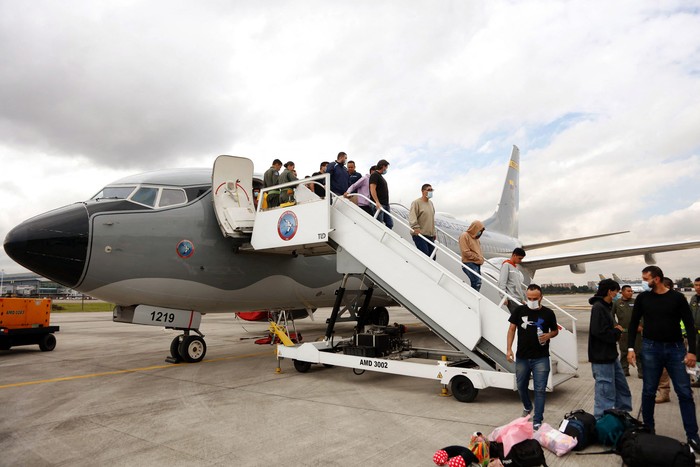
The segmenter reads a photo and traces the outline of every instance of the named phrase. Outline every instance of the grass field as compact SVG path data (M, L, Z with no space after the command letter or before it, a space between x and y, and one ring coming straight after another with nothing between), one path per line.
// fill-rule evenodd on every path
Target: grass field
M86 300L85 302L77 301L54 301L52 304L52 313L73 312L83 312L112 311L115 304L100 301Z

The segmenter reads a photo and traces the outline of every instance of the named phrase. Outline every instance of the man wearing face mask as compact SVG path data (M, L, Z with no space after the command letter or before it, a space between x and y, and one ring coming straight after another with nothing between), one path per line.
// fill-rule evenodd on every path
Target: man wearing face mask
M632 410L631 399L631 393L621 366L618 356L617 343L624 330L623 326L615 323L611 312L613 299L620 290L619 284L611 279L604 279L599 284L596 293L589 301L592 306L590 320L588 346L588 356L595 382L594 415L599 420L607 409L616 409L623 410L628 412Z
M423 236L434 243L436 234L435 223L435 209L431 200L433 193L433 187L429 184L424 184L421 188L422 196L412 202L409 212L408 219L410 225L412 229L412 238L418 249L430 257L434 249L434 245L426 241Z
M528 391L529 380L532 375L535 398L534 407L533 427L536 431L542 424L545 405L546 385L550 371L549 348L549 341L558 335L558 326L554 312L550 309L541 305L542 299L542 292L540 286L531 283L526 290L526 305L519 306L512 312L509 318L510 325L507 336L507 359L512 362L514 358L512 346L517 329L518 340L515 357L516 369L516 382L519 395L523 404L523 412L522 416L526 416L532 412L533 406Z
M382 159L377 162L375 172L370 175L369 184L371 197L375 203L376 209L378 212L376 219L380 222L384 223L389 229L393 229L393 220L390 215L385 213L390 213L388 185L384 177L388 171L389 161Z
M686 367L696 368L696 333L688 333L687 350L684 343L679 322L683 321L686 329L694 329L694 323L688 303L683 295L668 288L663 282L663 272L658 266L648 266L642 270L642 278L651 290L640 294L636 300L629 330L629 342L633 342L636 337L636 328L642 318L644 319L644 335L642 341L642 357L644 366L642 400L642 409L643 421L654 432L655 394L664 367L668 372L679 401L681 416L689 446L696 452L700 452L700 442L695 405ZM633 347L629 347L627 357L631 366L636 365L636 355Z
M629 368L629 364L626 357L628 345L628 330L633 311L634 303L632 287L628 285L622 286L619 299L614 302L612 309L612 315L616 318L617 322L623 329L622 333L618 342L621 359L621 365L625 376L630 376ZM641 346L641 336L642 326L640 325L637 329L638 334L634 345L629 345L635 348L635 353L640 356ZM637 373L639 379L643 378L643 365L641 359L638 359Z
M480 275L481 271L481 266L484 262L484 257L481 250L480 239L485 229L483 223L479 220L475 220L470 225L468 229L459 236L459 245L462 258L462 262L464 266L462 269L470 280L470 286L479 292L482 283ZM475 271L479 276L471 272Z

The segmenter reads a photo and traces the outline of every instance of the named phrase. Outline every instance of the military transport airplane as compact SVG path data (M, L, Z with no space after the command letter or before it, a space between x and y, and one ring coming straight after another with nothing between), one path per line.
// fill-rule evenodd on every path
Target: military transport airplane
M337 289L342 277L336 270L335 254L271 254L250 249L250 232L254 224L256 193L262 186L261 177L253 175L251 160L221 156L246 161L251 171L227 178L236 182L220 183L214 168L161 170L127 177L111 183L90 199L50 211L25 221L9 232L4 241L5 252L16 262L38 274L78 291L115 304L114 320L136 324L156 325L185 331L171 343L171 354L187 361L200 361L207 348L198 329L201 314L280 310L295 310L305 315L320 307L333 307ZM480 241L487 261L482 274L496 278L503 260L518 246L528 250L615 234L619 232L523 246L518 236L519 174L519 149L514 146L498 209L484 224L487 228ZM528 282L538 269L568 265L573 272L583 273L587 262L642 254L648 264L654 264L654 253L700 247L700 240L534 257L528 255L521 266ZM217 198L225 191L249 210L250 225L231 237L222 234L222 222L216 208ZM441 213L436 218L439 242L458 253L457 239L470 223ZM372 298L377 322L388 321L388 316L379 316L393 301L385 294L376 293ZM405 219L408 211L403 207L394 205L391 212ZM357 280L354 286L359 291L363 285ZM411 241L406 228L402 235ZM349 202L339 197L332 202ZM189 335L190 329L200 335Z

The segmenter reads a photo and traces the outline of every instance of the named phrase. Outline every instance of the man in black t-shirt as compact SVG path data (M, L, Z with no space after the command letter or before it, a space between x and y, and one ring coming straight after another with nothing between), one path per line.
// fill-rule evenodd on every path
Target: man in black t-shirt
M695 326L690 308L683 295L668 288L663 282L663 272L658 266L648 266L642 270L642 279L650 290L642 293L637 297L629 328L628 342L634 342L637 332L637 325L643 317L644 323L644 332L642 340L643 378L642 403L642 414L644 423L654 430L654 413L656 392L663 369L667 370L678 398L681 416L689 445L696 452L700 452L700 443L695 405L689 377L686 368L696 368L696 335L692 331ZM636 355L633 347L629 347L627 357L629 365L636 366ZM688 345L686 350L680 326L682 320L687 331Z
M371 174L369 181L370 191L371 198L374 200L378 213L376 219L383 223L390 229L393 229L393 220L390 215L384 215L390 212L388 186L386 181L383 176L387 173L389 164L385 159L382 159L377 163L375 172Z
M532 375L535 396L534 407L533 426L535 430L539 429L543 421L547 380L550 372L549 347L549 340L558 335L558 326L554 312L550 309L541 305L542 299L542 292L540 286L531 283L526 290L526 305L519 306L512 312L509 318L510 325L507 337L507 361L514 361L512 346L517 329L518 342L515 356L516 370L516 384L523 406L523 417L532 412L533 406L528 391L529 380Z

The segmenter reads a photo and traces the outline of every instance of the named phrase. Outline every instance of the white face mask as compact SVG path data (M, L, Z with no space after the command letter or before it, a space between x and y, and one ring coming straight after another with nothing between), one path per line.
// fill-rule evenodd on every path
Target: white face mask
M527 300L526 303L529 309L535 310L539 309L539 302L538 300L530 301L532 300Z

